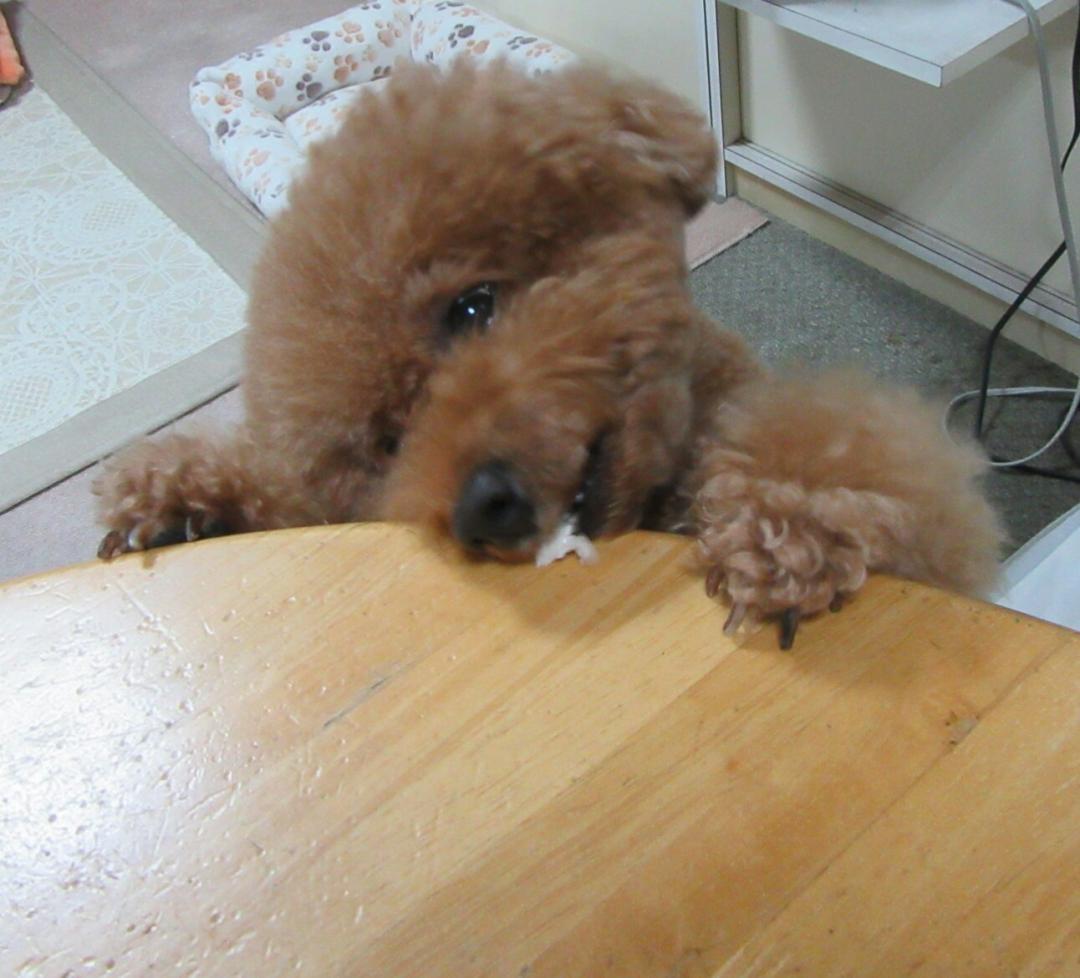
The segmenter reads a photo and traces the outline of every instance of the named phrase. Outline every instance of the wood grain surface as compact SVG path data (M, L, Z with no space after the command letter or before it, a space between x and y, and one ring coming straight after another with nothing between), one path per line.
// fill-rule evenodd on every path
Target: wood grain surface
M0 590L0 976L557 976L1080 976L1080 635L911 583L877 578L843 611L804 624L792 653L779 652L772 627L722 636L724 610L705 599L683 538L637 533L602 546L597 567L565 561L545 569L467 562L399 526L315 528L211 541L22 580Z

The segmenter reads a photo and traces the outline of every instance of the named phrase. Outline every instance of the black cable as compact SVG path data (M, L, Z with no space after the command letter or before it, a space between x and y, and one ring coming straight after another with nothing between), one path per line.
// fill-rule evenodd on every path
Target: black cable
M982 442L984 437L984 422L989 390L993 354L997 340L1008 322L1066 250L1066 244L1063 240L1019 293L992 329L985 348L974 432L976 439ZM1060 165L1063 171L1074 148L1080 138L1080 15L1078 15L1074 40L1071 72L1074 118L1073 133ZM1063 473L1025 464L1009 467L1015 471L1080 483L1080 478ZM993 461L1006 461L991 455ZM1076 296L1073 301L1080 302L1080 296Z
M983 363L979 399L974 431L976 438L981 440L983 436L984 417L987 404L993 353L996 342L1001 332L1015 313L1026 300L1047 273L1066 251L1066 246L1064 240L1018 294L1006 311L992 329L987 341Z

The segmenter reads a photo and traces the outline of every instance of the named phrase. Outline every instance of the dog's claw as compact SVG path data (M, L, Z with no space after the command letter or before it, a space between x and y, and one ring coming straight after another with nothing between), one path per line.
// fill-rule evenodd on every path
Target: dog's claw
M225 520L213 517L205 511L201 511L191 514L186 518L184 528L184 542L191 542L229 535L231 531L229 525Z
M800 613L798 608L792 607L785 610L780 617L780 648L785 651L790 650L793 645L800 618Z
M129 552L128 543L126 534L118 530L111 530L102 540L97 551L98 559L110 560L117 556Z
M737 631L743 620L746 613L747 607L744 603L735 602L732 606L729 614L723 628L723 633L728 636L732 635Z
M709 598L715 598L719 591L724 578L724 571L719 565L715 565L710 569L706 578L705 588L706 594Z
M835 613L840 611L843 607L844 597L841 593L836 593L829 604L829 611Z

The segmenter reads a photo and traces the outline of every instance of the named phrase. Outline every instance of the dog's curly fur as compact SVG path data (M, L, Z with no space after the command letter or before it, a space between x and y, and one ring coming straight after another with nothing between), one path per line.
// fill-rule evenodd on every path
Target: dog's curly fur
M974 485L983 465L974 449L954 446L919 397L851 374L777 377L761 368L741 340L704 319L688 298L683 225L708 197L717 162L714 141L698 115L677 99L649 85L581 66L537 81L501 65L480 69L462 64L442 74L424 66L399 71L381 94L364 97L336 136L314 148L308 169L292 190L290 209L274 224L250 294L245 426L226 437L175 435L138 444L112 461L97 486L107 535L103 555L216 533L382 518L418 521L461 537L454 516L470 472L496 461L530 505L530 531L513 538L462 542L502 559L529 559L565 516L590 472L594 533L611 536L642 525L696 533L710 591L760 615L817 612L860 586L869 571L888 571L972 593L993 575L999 525ZM494 296L494 317L454 320L455 299L482 282Z

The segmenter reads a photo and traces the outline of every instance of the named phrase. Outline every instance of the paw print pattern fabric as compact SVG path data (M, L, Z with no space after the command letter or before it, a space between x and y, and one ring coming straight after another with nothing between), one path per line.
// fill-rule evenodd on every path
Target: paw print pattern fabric
M543 38L526 34L468 4L454 0L438 0L438 2L417 4L413 15L412 56L414 61L426 61L441 66L447 65L453 58L464 55L482 59L500 57L533 75L540 75L572 61L574 56L567 50Z
M208 136L211 152L233 182L261 213L272 219L286 207L290 181L304 163L309 145L335 132L355 98L383 84L401 59L447 65L456 57L503 58L532 74L546 73L574 60L572 53L545 39L526 34L466 3L455 0L367 0L323 20L286 33L217 65L200 69L192 83L189 96L193 114Z

